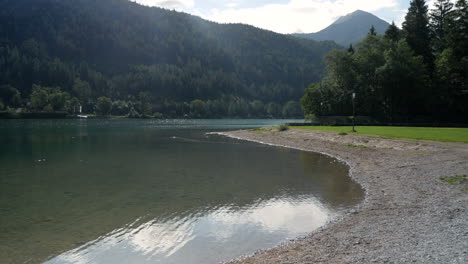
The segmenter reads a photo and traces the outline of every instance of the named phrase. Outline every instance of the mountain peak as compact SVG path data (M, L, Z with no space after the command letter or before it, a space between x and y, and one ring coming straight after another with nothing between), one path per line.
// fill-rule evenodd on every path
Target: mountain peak
M339 18L336 21L326 28L316 33L302 34L295 34L295 36L312 39L320 41L331 40L343 46L347 46L351 43L354 44L364 39L367 35L371 26L374 26L378 34L383 34L389 26L389 23L368 12L360 10L355 11Z
M356 18L361 17L368 17L379 18L374 15L368 12L361 10L357 10L353 12L343 16L339 17L333 24L338 24L343 23Z

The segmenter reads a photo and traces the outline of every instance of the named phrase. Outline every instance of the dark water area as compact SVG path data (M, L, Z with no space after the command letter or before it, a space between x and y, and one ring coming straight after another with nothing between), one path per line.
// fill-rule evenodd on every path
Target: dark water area
M344 164L323 155L241 141L206 133L210 132L281 124L283 120L121 120L0 120L0 263L215 263L276 245L289 239L305 235L362 201L364 191L348 177L348 169Z

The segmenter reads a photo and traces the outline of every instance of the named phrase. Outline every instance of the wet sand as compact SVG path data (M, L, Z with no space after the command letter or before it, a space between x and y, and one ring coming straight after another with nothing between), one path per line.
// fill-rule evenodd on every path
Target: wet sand
M468 263L468 183L450 185L439 178L459 175L468 175L468 144L407 140L391 140L368 136L339 135L333 132L292 129L282 132L267 129L262 131L246 130L221 133L225 136L262 143L322 153L336 158L348 164L350 168L350 176L366 189L366 199L360 206L307 236L278 246L274 248L260 251L251 256L242 257L227 263L395 263Z

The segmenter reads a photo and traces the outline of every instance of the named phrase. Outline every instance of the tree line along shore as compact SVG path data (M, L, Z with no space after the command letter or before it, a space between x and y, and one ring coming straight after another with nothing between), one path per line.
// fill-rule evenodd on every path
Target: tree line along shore
M326 116L368 116L383 123L416 123L420 122L457 123L468 123L468 33L468 5L466 0L436 0L434 10L429 10L425 0L412 0L401 30L393 22L383 35L378 35L372 26L366 39L354 46L345 49L332 42L319 42L274 33L243 25L219 25L186 14L155 8L148 8L126 1L110 0L97 3L89 0L70 2L18 0L17 5L31 4L31 9L19 9L29 16L9 17L5 11L0 17L3 26L0 31L0 76L0 117L42 116L87 114L102 116L124 116L138 118L300 118L304 116L309 119ZM86 15L84 20L67 20L50 28L51 22L59 16L74 18L79 14ZM104 22L114 21L116 16L134 22L124 25ZM96 53L97 43L109 43L109 48ZM51 5L46 11L49 18L38 17L44 5ZM19 12L13 4L3 6L13 14ZM97 11L105 8L110 13L102 16ZM76 34L86 35L89 41L77 38ZM173 24L181 31L173 31L167 24ZM16 27L19 22L30 25L25 28ZM128 33L136 31L138 38ZM112 33L119 37L111 41ZM145 42L150 35L154 37L151 41ZM107 32L99 36L95 31Z
M377 36L372 27L367 38L355 47L351 46L346 50L335 50L326 55L325 59L327 70L323 80L310 85L301 101L306 115L312 118L317 116L340 115L353 115L353 106L356 115L370 116L385 122L414 122L418 120L444 122L468 123L468 41L468 3L464 0L459 0L454 4L448 0L435 0L435 9L429 10L425 0L412 0L401 30L393 23L382 36Z

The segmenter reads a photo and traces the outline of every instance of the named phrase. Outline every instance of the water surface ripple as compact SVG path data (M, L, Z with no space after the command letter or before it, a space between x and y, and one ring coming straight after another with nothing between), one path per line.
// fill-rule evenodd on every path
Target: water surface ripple
M364 191L347 176L347 167L333 159L322 155L246 142L209 134L210 132L279 124L282 120L0 120L0 263L213 263L251 253L258 249L272 247L283 241L307 234L361 201Z

